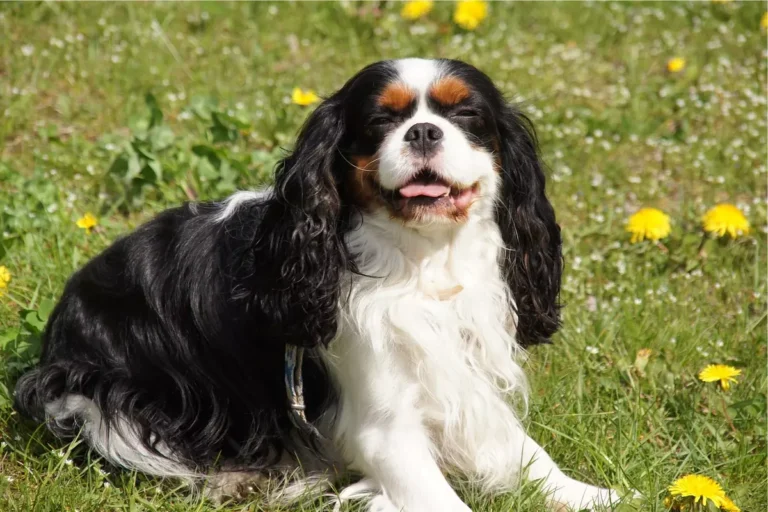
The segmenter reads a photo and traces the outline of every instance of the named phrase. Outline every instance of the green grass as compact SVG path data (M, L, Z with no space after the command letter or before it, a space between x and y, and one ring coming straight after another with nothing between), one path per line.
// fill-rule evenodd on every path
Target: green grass
M168 483L109 468L79 445L65 445L11 411L10 400L15 378L38 357L40 328L69 275L111 241L164 208L192 198L213 198L267 182L281 147L288 147L309 110L288 102L295 85L329 95L360 67L382 58L425 56L462 58L488 72L509 97L524 102L539 131L543 154L551 170L549 186L565 238L564 326L552 345L533 348L528 365L532 391L529 429L570 475L593 483L638 489L646 498L639 510L661 511L666 486L686 472L714 477L744 511L766 510L766 494L766 84L766 37L760 26L764 3L492 4L490 17L472 34L451 25L451 4L438 4L425 21L410 23L399 19L399 5L345 4L0 4L0 208L0 261L14 276L0 302L0 511L211 510L215 508ZM739 205L752 223L752 235L736 241L702 241L699 218L708 207L724 200ZM642 205L660 207L673 218L673 231L662 247L647 242L630 246L623 228L627 217ZM539 511L542 501L534 486L526 485L518 492L491 501L469 488L464 493L475 511ZM696 380L697 371L715 361L742 368L740 382L727 393ZM90 236L74 224L88 210L101 219ZM665 71L667 59L684 56L688 67L674 76ZM653 350L647 366L635 356L643 347ZM254 503L223 510L262 510Z

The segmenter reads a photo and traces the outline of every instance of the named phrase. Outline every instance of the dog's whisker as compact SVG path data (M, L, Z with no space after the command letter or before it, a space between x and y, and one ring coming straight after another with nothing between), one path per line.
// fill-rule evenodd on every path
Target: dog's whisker
M360 167L352 162L346 157L342 151L337 149L337 151L344 161L354 168L361 171L368 172L376 172L376 170L362 167ZM381 159L381 157L370 160L367 165L378 163Z

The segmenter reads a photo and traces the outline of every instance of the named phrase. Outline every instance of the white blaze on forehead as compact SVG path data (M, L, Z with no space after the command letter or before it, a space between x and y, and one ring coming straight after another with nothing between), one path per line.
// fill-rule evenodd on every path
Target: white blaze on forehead
M419 103L423 104L430 85L437 80L440 75L440 69L437 61L433 60L414 58L396 60L395 64L400 80L416 91L419 97Z

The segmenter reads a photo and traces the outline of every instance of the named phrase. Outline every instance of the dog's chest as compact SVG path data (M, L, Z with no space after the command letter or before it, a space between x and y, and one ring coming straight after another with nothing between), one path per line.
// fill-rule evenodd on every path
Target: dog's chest
M465 228L447 240L427 240L403 235L398 239L391 234L365 226L347 240L356 255L359 273L351 276L350 288L343 306L345 324L379 348L427 349L432 346L443 346L442 350L459 349L469 342L479 342L486 338L498 338L508 323L510 312L507 290L498 266L498 235L496 225L479 223ZM487 342L505 343L506 340L491 339Z
M505 288L494 269L488 269L483 273L479 265L458 274L448 261L433 260L420 266L413 265L402 273L400 279L382 279L360 277L351 293L345 317L354 331L366 342L396 358L404 365L410 365L412 372L430 365L460 364L467 362L473 351L488 344L508 345L506 329L509 313Z

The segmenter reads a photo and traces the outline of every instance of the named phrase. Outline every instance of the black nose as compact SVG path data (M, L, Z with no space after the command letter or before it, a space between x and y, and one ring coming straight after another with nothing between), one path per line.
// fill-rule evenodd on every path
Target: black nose
M443 136L443 131L435 125L430 123L416 123L405 133L404 141L408 142L413 148L422 153L426 154L435 150Z

